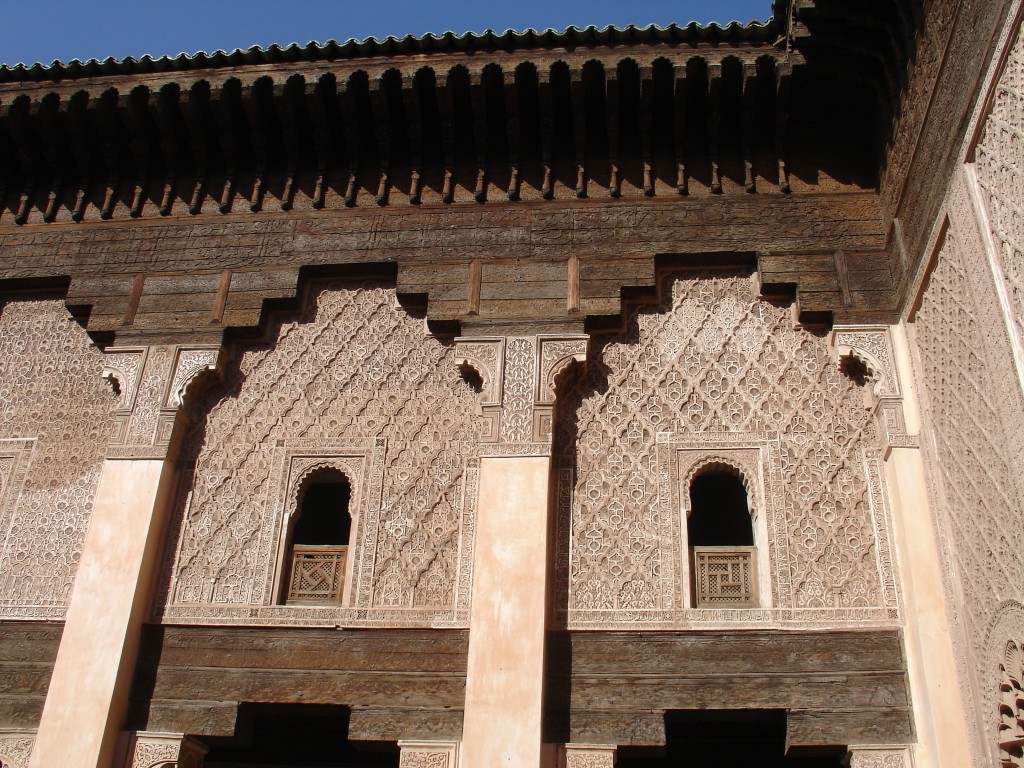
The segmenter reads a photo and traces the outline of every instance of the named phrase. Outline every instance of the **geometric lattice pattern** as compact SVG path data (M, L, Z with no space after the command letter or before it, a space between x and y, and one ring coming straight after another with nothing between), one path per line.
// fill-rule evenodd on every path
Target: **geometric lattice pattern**
M21 438L32 442L31 454L16 462L27 469L18 487L0 488L0 499L6 500L0 510L0 617L62 618L69 597L101 470L116 397L101 376L104 365L101 352L92 347L84 331L70 319L62 301L12 301L3 306L0 316L0 439ZM3 468L12 458L0 455L0 485L12 478Z
M239 344L232 352L237 363L226 375L226 385L199 406L205 412L187 441L178 504L179 546L170 599L173 604L228 605L262 603L273 578L273 565L260 556L260 532L276 528L273 499L280 479L272 473L274 450L287 443L300 442L307 446L383 441L386 446L376 552L360 555L373 558L371 605L397 608L454 607L466 463L476 439L474 421L478 398L458 374L450 347L425 333L423 320L398 306L394 289L376 284L335 284L316 293L302 316L278 320L271 330L272 344Z
M287 597L288 603L340 603L344 581L348 546L293 545L292 551L291 575Z
M873 503L870 490L878 488L878 478L869 476L867 457L877 458L878 430L858 385L838 371L827 341L819 335L793 327L790 308L758 300L755 276L713 273L665 275L660 289L665 305L626 308L626 332L592 347L586 376L564 397L554 439L560 477L572 484L559 490L568 508L570 551L561 580L567 585L569 610L669 610L681 575L672 563L669 520L680 514L659 504L659 471L655 448L658 433L672 432L679 441L711 433L768 436L779 452L780 482L769 487L770 529L786 542L769 542L769 560L774 572L773 605L786 608L847 608L883 606L883 587L876 555Z
M757 603L754 581L756 549L752 547L738 548L708 547L693 547L694 558L696 593L696 603L697 607L721 605L751 606Z

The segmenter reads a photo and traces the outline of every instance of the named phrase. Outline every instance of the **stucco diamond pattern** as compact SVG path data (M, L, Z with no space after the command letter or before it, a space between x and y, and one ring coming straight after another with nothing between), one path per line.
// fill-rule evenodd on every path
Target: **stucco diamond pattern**
M476 440L472 420L476 396L460 377L448 346L425 334L422 320L399 308L392 288L372 285L336 285L320 292L303 317L278 321L273 331L274 344L239 347L236 366L227 373L227 392L210 395L209 414L188 439L189 471L184 472L179 495L182 519L172 602L220 604L264 603L274 566L261 556L260 531L274 528L275 446L301 441L304 446L354 444L380 438L388 448L381 472L379 531L367 531L359 558L373 560L372 586L360 608L454 607L467 459Z
M885 596L877 556L871 490L878 487L877 466L866 463L877 454L877 427L856 384L838 372L825 339L793 326L789 309L757 300L753 276L667 275L662 286L666 306L635 308L628 312L626 333L592 349L587 374L568 395L557 430L556 449L563 482L572 482L570 510L570 554L565 562L569 610L675 609L680 603L679 571L672 550L680 538L678 512L659 499L659 469L654 450L658 433L673 432L676 440L700 440L702 435L762 435L777 440L781 483L770 485L769 511L775 513L790 546L771 548L771 563L788 576L777 581L775 605L789 608L848 609L883 605Z
M23 438L22 449L29 452L18 459L14 476L4 477L6 502L0 507L0 617L57 618L63 615L73 582L104 457L111 413L117 401L110 386L101 377L104 364L101 353L91 347L87 335L70 319L61 301L19 301L5 304L0 315L0 439ZM14 451L8 458L13 459L24 451Z

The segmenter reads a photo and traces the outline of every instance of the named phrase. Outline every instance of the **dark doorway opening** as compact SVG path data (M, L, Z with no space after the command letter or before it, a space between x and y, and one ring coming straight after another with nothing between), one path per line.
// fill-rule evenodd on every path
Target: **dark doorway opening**
M786 712L781 710L688 710L667 712L665 716L666 746L659 748L637 747L619 747L617 768L742 768L754 765L764 768L840 768L847 749L843 746L822 746L810 751L796 750L786 757Z
M353 741L348 738L350 709L342 706L291 704L245 704L240 705L235 737L201 738L210 749L203 764L206 768L397 768L399 764L399 749L396 742L374 741Z

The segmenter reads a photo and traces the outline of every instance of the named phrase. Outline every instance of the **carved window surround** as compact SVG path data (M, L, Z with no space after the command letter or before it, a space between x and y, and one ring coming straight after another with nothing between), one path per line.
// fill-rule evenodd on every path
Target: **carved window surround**
M379 536L387 534L380 524L382 485L387 444L383 437L349 442L345 445L325 446L317 440L285 440L276 445L270 476L279 478L273 504L274 524L263 527L259 549L261 563L267 564L263 579L256 584L250 605L213 605L209 603L186 603L175 599L176 583L171 585L172 602L157 620L168 623L285 626L415 627L468 627L469 599L472 576L471 557L474 529L475 505L468 501L475 497L478 461L470 460L467 467L466 502L463 508L459 581L456 609L387 608L373 604L373 577ZM297 508L298 493L303 480L312 472L329 467L343 473L352 485L349 509L352 519L341 605L279 605L279 599L288 581L287 532ZM176 560L173 573L180 572Z
M770 436L759 436L730 433L725 435L680 439L669 433L660 433L658 437L658 464L664 463L671 478L669 509L675 511L679 526L676 539L680 541L679 558L682 587L682 605L688 608L715 609L725 610L755 607L748 605L729 606L694 605L689 588L694 561L690 554L686 521L691 513L690 487L697 475L711 466L726 466L736 473L745 487L754 538L753 550L756 572L749 575L757 586L756 601L760 608L770 609L773 605L771 564L776 555L769 550L786 546L785 536L779 536L778 511L769 508L769 501L775 497L771 492L766 493L766 474L780 482L782 468L778 463L778 439Z
M898 598L891 549L892 537L888 520L883 473L879 458L868 457L870 504L877 545L875 555L883 583L885 607L812 608L789 608L779 598L792 590L791 574L787 566L791 544L782 499L784 481L779 436L775 433L749 433L725 432L678 437L671 431L657 434L658 502L663 522L660 538L673 543L665 549L662 572L664 594L671 597L673 607L666 610L624 610L558 609L558 621L569 629L618 629L627 625L634 629L706 629L775 628L900 627ZM692 606L689 596L690 562L687 551L685 522L689 503L689 483L696 471L711 463L734 465L746 479L756 543L767 542L758 565L759 593L762 607L700 608ZM572 552L571 534L562 521L569 520L573 479L571 470L562 470L558 479L559 552ZM569 564L564 559L558 566L564 570Z

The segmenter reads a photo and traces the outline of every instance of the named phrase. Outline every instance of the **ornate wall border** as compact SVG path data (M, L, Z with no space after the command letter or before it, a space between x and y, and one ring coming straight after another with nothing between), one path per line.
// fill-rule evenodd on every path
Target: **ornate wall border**
M373 605L373 587L380 526L382 489L387 445L384 438L369 438L326 447L320 440L282 440L275 446L270 475L278 478L270 519L264 524L258 549L265 573L257 582L248 604L234 605L187 604L171 602L155 620L168 624L198 624L278 626L418 627L463 628L468 626L473 570L472 563L479 468L478 459L467 460L459 541L459 559L455 601L453 608L383 608ZM337 607L275 605L280 586L284 537L295 494L305 476L321 467L332 467L344 472L352 484L353 548L349 564L345 603ZM170 594L174 594L175 584L172 580ZM178 568L175 555L174 574Z

